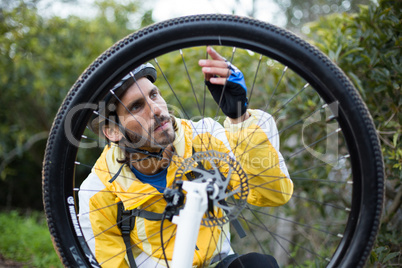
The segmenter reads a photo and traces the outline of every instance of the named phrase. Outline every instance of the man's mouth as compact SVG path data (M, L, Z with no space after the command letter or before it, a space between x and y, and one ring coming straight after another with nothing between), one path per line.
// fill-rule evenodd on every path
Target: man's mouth
M155 129L155 131L162 131L167 129L169 125L168 125L170 121L166 120L168 121L164 121L159 124Z

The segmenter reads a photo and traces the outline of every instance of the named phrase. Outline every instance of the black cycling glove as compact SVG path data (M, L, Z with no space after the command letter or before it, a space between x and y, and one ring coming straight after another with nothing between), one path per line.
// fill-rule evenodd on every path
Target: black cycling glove
M208 81L205 82L214 99L219 105L224 114L230 118L234 119L240 117L246 112L248 103L247 96L247 88L245 82L244 77L241 71L236 67L228 62L228 67L231 71L231 74L227 80L226 85L217 85L213 84Z

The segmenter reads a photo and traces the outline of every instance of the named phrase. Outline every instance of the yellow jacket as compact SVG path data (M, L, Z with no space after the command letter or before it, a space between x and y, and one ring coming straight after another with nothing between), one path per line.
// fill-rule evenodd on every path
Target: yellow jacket
M167 187L172 185L179 163L192 155L193 150L198 151L213 150L231 154L239 163L248 176L249 190L247 202L257 206L279 206L284 204L290 199L293 192L293 184L289 177L287 169L279 150L279 135L274 121L271 115L259 110L248 110L251 116L243 123L231 124L228 118L224 123L224 127L215 121L207 118L197 122L181 119L176 119L178 130L173 144L176 152L167 170ZM149 184L145 184L138 180L127 165L123 167L119 176L111 184L109 181L122 165L115 160L122 159L122 151L116 146L106 146L93 168L91 173L81 186L79 194L80 224L89 246L102 267L128 267L128 262L126 256L126 248L120 230L116 225L117 211L117 202L122 201L126 210L130 209L139 208L158 213L163 213L166 203L162 194ZM152 263L152 268L157 264L164 268L165 263L161 246L160 232L161 222L148 220L141 217L135 217L135 228L131 233L131 242L138 267L142 263ZM229 223L221 227L209 227L201 226L198 237L193 263L194 267L213 265L219 256L224 256L232 253L229 243L230 237ZM166 219L163 224L163 242L169 241L165 247L165 253L169 261L172 259L176 226Z

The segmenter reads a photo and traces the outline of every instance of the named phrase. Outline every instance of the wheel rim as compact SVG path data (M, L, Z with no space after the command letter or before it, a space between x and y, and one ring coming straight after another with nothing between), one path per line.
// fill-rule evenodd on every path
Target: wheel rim
M156 57L158 53L166 53L174 50L180 47L186 56L187 51L185 48L190 45L204 45L208 44L217 45L220 43L226 45L234 45L238 47L254 48L257 52L261 52L272 57L274 61L270 63L273 67L278 63L274 60L281 60L292 69L304 77L305 80L299 90L305 91L304 86L308 83L316 88L319 92L323 101L321 105L314 105L313 112L333 115L332 106L336 102L337 122L345 135L341 138L343 145L342 149L348 148L349 153L335 159L337 161L343 161L347 163L340 167L340 170L353 169L353 187L349 197L350 199L344 201L352 204L348 209L352 210L345 212L344 225L339 232L322 231L320 228L316 228L314 224L300 224L297 226L304 228L304 232L314 230L336 237L340 234L343 234L343 238L339 237L334 244L328 261L326 256L317 255L308 248L304 248L304 252L312 255L312 261L318 259L323 260L323 265L334 266L338 266L342 264L353 265L351 264L362 265L367 257L367 252L371 246L373 235L370 235L370 241L361 242L362 238L366 238L367 234L359 233L357 227L361 218L366 212L362 210L362 202L366 203L372 202L365 195L376 190L377 195L382 194L381 187L381 157L378 153L378 148L371 149L361 148L363 146L373 145L375 139L371 137L367 142L359 141L357 127L354 125L357 121L361 125L367 121L369 117L366 111L361 111L355 116L352 106L356 96L355 92L349 99L345 99L344 95L349 95L348 91L354 89L347 88L342 93L336 92L345 85L351 87L350 83L336 75L341 73L337 70L332 70L331 77L317 77L317 75L328 75L319 70L319 69L328 65L328 61L315 51L306 52L305 44L298 40L288 45L292 49L301 53L298 57L290 58L282 52L276 50L282 45L281 41L294 38L285 31L278 35L275 31L269 32L278 39L276 47L272 48L265 48L264 42L271 39L271 36L260 42L254 39L250 40L243 37L248 31L242 30L238 37L218 35L214 36L204 33L204 28L218 30L210 25L212 23L218 24L221 22L217 19L212 19L208 20L201 16L193 17L195 22L198 17L200 24L197 29L200 28L196 35L203 35L199 37L187 37L179 34L191 19L182 19L182 27L179 20L176 20L179 26L173 31L180 41L174 40L159 46L149 47L149 39L158 37L151 32L156 31L152 27L142 32L135 34L130 38L118 44L112 48L110 54L107 53L92 65L80 81L78 81L64 104L66 112L79 103L95 103L95 99L100 99L106 89L111 87L115 82L125 74L125 70ZM66 197L75 195L74 187L72 187L75 169L76 156L77 148L70 145L65 146L66 140L60 133L65 132L65 125L59 124L55 124L57 128L52 130L53 138L50 139L47 154L47 160L45 160L44 174L45 180L44 188L45 204L47 204L47 215L55 221L58 220L59 215L55 215L52 211L61 207L69 208ZM88 108L85 113L79 113L73 131L77 140L81 140L80 135L84 130L86 124L83 123L89 118L91 112ZM375 233L378 222L378 216L380 212L378 198L372 206L376 209L376 212L367 216L371 221L369 228L372 228L371 233ZM219 31L223 34L224 31L234 32L232 23L235 17L219 17L223 22L220 26L229 27ZM271 213L262 214L278 220L282 217L282 222L294 224L294 220L285 218L287 211L275 215ZM60 170L55 170L61 166L65 169L60 172L64 174L64 183L54 182L49 187L49 179L59 175ZM303 130L314 132L314 128L308 129L313 123L322 122L313 115L305 118L308 124ZM127 59L126 55L131 54L132 49L137 47L133 45L130 46L130 42L138 42L141 52L138 56ZM279 100L268 100L270 107L276 107L273 114L280 116L280 112L283 110L281 105L277 104ZM293 199L298 198L304 202L317 204L316 200L313 201L303 195L309 192L305 191L294 195ZM53 153L52 149L58 153L62 152L66 156L57 162L49 163ZM309 168L298 169L298 173L291 172L291 177L295 178L299 174L300 180L307 179L300 176L303 172L309 174ZM72 232L70 241L66 241L64 237L60 243L74 245L78 243L73 230ZM256 221L249 221L245 225L251 230L255 228L269 229L256 223ZM90 88L88 87L96 88L91 98L80 91L83 88ZM316 141L321 139L325 140L330 136L335 135L336 131L332 130L328 136L322 136L313 141L305 142L309 144L317 145ZM319 66L314 67L314 71L306 70L306 63L301 64L303 61L310 62L315 64L319 63ZM70 229L74 230L74 214L66 215L70 225ZM291 242L286 242L291 244L287 246L279 245L280 248L289 247L302 248L303 242L297 242L293 247ZM284 129L289 129L298 121L294 121L289 124L282 126L279 121L279 130ZM157 40L162 40L169 31L161 29ZM279 99L281 89L277 89L274 96L273 91L267 92ZM300 266L304 265L295 258L289 262ZM60 235L57 227L53 227L53 235L59 237ZM61 120L66 120L68 113L60 112ZM56 189L65 194L62 200L55 192ZM370 171L363 170L367 165L366 160L372 165ZM325 83L334 84L335 92L326 86ZM362 131L368 132L373 136L371 125ZM286 241L282 236L272 236L275 242L279 239ZM91 164L87 163L80 163L87 171ZM368 187L366 181L374 181L375 186ZM304 158L294 160L289 156L290 161L295 161L294 166ZM46 200L52 200L53 203L57 198L58 202L52 205L48 204ZM288 156L297 155L297 150L295 151L289 151ZM345 206L339 208L336 206L332 206L333 210L343 210ZM362 251L357 249L363 242L365 250ZM295 188L302 189L307 186L301 186L297 185L295 180ZM236 25L238 27L249 27L244 23ZM268 27L261 26L260 30L266 32ZM149 37L135 40L145 35L146 31ZM285 67L276 75L281 77ZM282 141L286 132L284 131L280 133ZM155 65L163 65L158 56L158 61ZM373 172L375 175L368 177L368 172ZM316 54L316 59L310 59L308 58ZM252 214L257 212L253 209L249 209ZM317 181L311 180L307 183L317 183ZM325 201L318 202L327 206ZM267 252L272 254L275 248ZM297 146L297 148L304 151L301 146ZM298 254L289 252L286 255ZM202 25L202 17L206 22ZM322 105L326 102L330 105L328 106ZM179 52L174 52L178 58ZM236 65L236 58L232 61ZM334 67L330 66L325 71ZM85 248L80 250L85 253ZM251 234L252 238L257 235ZM224 18L229 18L225 22ZM157 30L157 25L153 27ZM185 63L189 66L189 61ZM251 99L256 98L251 95ZM360 99L356 101L360 104ZM347 181L342 181L347 185ZM106 73L109 74L106 79ZM336 172L336 166L333 171ZM242 216L243 219L248 216ZM268 62L269 58L265 58ZM162 66L162 70L166 69ZM123 64L116 64L118 62ZM316 246L316 248L323 245Z

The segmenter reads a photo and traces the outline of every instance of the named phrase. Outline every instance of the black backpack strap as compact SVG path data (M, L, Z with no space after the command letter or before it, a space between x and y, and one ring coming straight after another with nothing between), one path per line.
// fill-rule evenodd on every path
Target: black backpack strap
M117 225L121 231L126 248L127 255L129 262L130 267L133 268L137 268L134 257L132 251L131 247L132 249L130 238L130 234L133 229L134 229L135 221L135 216L133 216L133 211L131 210L125 210L124 207L123 203L121 201L117 204L118 206Z
M161 221L163 218L163 213L159 213L143 210L137 209L133 209L132 211L132 215L135 217L141 217L147 219L145 220L156 221Z
M134 229L135 223L135 217L141 217L153 221L160 221L163 217L163 213L157 213L149 211L137 209L129 210L125 210L124 207L123 202L119 201L118 206L117 225L121 231L126 248L126 250L129 262L131 268L137 268L134 257L132 251L132 247L130 239L130 232Z

